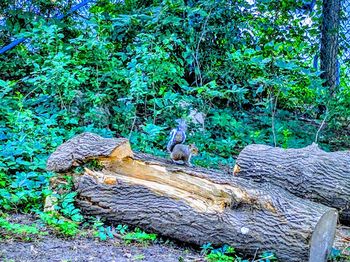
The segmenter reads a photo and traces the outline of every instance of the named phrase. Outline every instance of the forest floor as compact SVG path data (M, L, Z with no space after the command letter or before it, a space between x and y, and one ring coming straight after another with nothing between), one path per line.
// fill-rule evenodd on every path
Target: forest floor
M339 250L345 255L350 256L350 227L341 225L338 225L335 238L334 245L333 243L334 248L338 249Z
M46 261L55 262L70 262L77 261L81 262L86 261L101 262L107 261L111 262L136 261L164 262L193 261L204 261L204 256L192 247L181 246L171 241L164 241L158 240L154 243L145 243L141 244L137 243L126 244L121 238L116 237L105 241L101 241L94 237L91 231L86 230L83 235L70 239L57 236L47 228L42 229L50 234L45 235L41 235L30 241L22 241L12 238L4 239L0 237L0 261L5 262L42 262ZM8 220L13 223L19 223L29 225L36 225L40 227L40 221L29 215L13 215Z
M42 230L48 230L49 235L40 235L39 237L28 242L16 240L11 238L7 239L0 239L0 261L8 262L45 261L59 262L88 261L98 262L107 261L147 261L152 262L205 261L204 256L200 254L199 250L192 247L182 246L171 241L159 241L154 243L144 244L126 244L122 239L118 238L110 239L106 241L100 241L93 237L91 233L87 231L85 235L79 236L73 239L61 238L56 236L47 229ZM334 247L342 251L350 245L350 228L342 226L338 228ZM29 225L41 223L30 215L14 215L9 220L14 223L20 223Z

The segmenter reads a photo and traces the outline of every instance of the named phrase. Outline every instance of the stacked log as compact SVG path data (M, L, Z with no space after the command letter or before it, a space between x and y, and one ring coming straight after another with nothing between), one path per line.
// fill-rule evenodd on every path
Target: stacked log
M285 149L262 145L253 144L246 147L242 150L237 159L234 174L238 177L251 180L260 184L267 183L282 188L295 195L302 198L311 200L339 210L341 223L350 224L350 151L338 152L326 152L322 150L315 144L299 149Z
M268 184L261 185L254 182L215 170L174 165L170 161L145 154L133 153L127 139L108 139L89 133L84 133L64 143L50 157L47 164L47 169L58 172L66 172L75 165L81 164L91 159L96 159L103 167L102 171L85 168L85 173L79 176L74 174L75 187L78 193L77 202L84 214L104 217L112 223L124 223L182 241L199 245L210 242L215 245L228 244L245 253L253 256L258 251L269 250L274 252L281 261L325 261L334 239L337 220L337 211L327 206L299 198L278 187ZM241 171L246 167L242 164Z

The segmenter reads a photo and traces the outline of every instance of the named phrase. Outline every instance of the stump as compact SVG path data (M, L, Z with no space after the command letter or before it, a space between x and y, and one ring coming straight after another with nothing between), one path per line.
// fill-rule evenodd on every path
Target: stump
M320 149L316 144L300 149L283 149L257 144L248 146L239 154L234 172L237 177L248 178L256 182L272 184L282 188L299 197L311 200L335 208L339 210L341 223L350 224L350 152L326 152Z
M240 251L252 256L261 251L273 251L281 261L325 261L334 239L337 217L337 210L299 198L285 191L270 185L263 186L214 170L173 165L170 161L139 153L133 153L127 139L106 139L90 133L85 133L68 141L57 149L49 158L47 168L54 171L66 171L75 164L84 162L88 159L96 159L105 167L99 171L86 168L84 174L73 177L78 195L77 202L85 215L101 216L113 223L124 223L189 243L200 245L210 242L214 245L228 244Z

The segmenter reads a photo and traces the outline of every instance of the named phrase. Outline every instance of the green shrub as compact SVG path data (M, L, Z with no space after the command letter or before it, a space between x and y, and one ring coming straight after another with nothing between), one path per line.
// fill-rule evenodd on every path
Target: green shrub
M68 9L64 1L55 1L48 5L41 1L24 1L22 8L14 8L15 2L7 0L1 4L0 16L5 20L0 37L0 46L14 37L26 37L30 39L0 57L0 210L7 212L42 212L45 197L52 194L49 188L49 180L54 174L46 171L45 164L49 155L63 142L84 131L94 132L106 137L124 136L130 139L133 150L169 157L165 149L170 130L175 127L175 118L185 118L189 126L186 144L195 142L201 153L193 159L193 164L207 167L232 168L239 152L248 144L259 143L283 147L304 147L314 142L317 132L319 145L325 150L347 149L350 143L348 134L350 87L346 63L340 67L341 76L340 87L332 93L324 87L319 72L310 66L318 45L310 45L309 40L319 37L319 19L317 15L311 17L313 23L303 23L303 17L296 14L300 8L300 1L256 1L255 6L246 1L123 1L117 4L107 0L101 0L91 5L90 14L86 20L76 16L59 21L41 19L29 10L40 10L44 15L46 11ZM41 214L43 220L65 235L76 235L82 218L74 203L75 194L67 187L64 194L55 196L59 200L53 214ZM101 226L97 228L101 239L113 235L113 230ZM327 124L318 132L324 118ZM327 111L319 110L326 105Z
M35 225L29 225L14 223L9 222L5 217L0 217L0 237L3 238L9 238L13 239L14 238L20 240L28 241L32 241L34 236L35 237L39 235L45 235L48 233L46 232L40 231L40 229Z

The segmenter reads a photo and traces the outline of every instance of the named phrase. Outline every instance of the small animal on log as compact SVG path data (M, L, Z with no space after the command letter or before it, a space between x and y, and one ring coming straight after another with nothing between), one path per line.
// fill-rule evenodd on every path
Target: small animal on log
M182 160L184 164L188 166L192 166L190 162L191 156L194 155L198 155L198 149L195 144L186 145L180 144L176 144L173 149L170 156L173 162L178 163L176 162Z
M167 145L167 151L171 153L176 144L182 144L184 143L186 139L186 135L187 125L184 119L177 119L176 121L178 124L178 126L171 131L169 141Z

